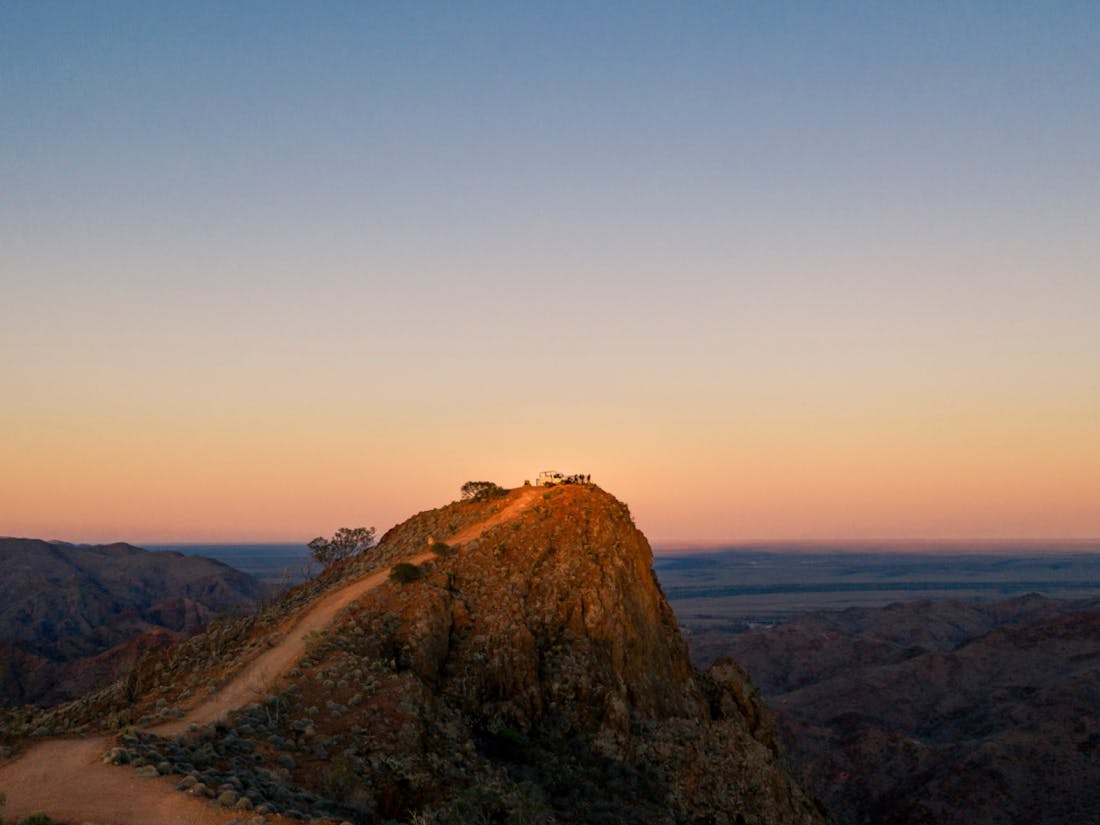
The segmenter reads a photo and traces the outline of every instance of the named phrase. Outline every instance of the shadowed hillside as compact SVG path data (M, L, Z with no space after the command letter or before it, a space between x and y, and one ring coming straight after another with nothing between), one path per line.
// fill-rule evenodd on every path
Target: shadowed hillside
M1099 821L1100 809L1100 601L1061 602L1033 595L980 606L953 602L900 603L883 608L813 613L774 628L727 637L724 651L745 663L777 712L786 743L806 786L825 799L843 821L857 823L1046 823L1058 825Z
M256 580L214 560L168 552L151 553L124 543L89 547L28 539L4 538L0 540L0 663L0 703L11 705L29 703L50 704L68 700L114 680L148 650L194 632L223 610L251 608L262 593Z

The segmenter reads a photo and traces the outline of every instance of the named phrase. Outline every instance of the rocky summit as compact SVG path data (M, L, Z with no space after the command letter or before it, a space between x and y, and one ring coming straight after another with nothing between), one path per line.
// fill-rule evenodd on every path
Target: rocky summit
M343 752L353 773L371 776L359 790L390 788L390 800L374 798L391 815L410 808L451 809L469 804L541 809L563 821L592 822L706 821L723 822L813 822L818 814L781 768L772 722L743 671L726 660L704 674L693 671L673 615L651 571L651 550L623 504L594 487L564 486L542 493L528 509L465 545L447 548L414 582L373 590L325 641L296 682L301 701L319 703L333 689L350 694L335 699L349 708L314 726L318 737L333 739L325 750ZM392 539L408 542L410 550L432 539L415 519L394 532ZM373 732L369 742L345 733L349 715ZM371 675L369 697L357 682L365 666ZM395 757L412 782L384 762ZM384 721L383 729L371 728L371 719Z
M546 488L520 488L490 501L464 501L418 515L388 532L376 548L331 568L285 601L299 611L373 573L380 583L364 590L321 631L307 635L303 652L278 679L256 689L249 702L214 723L177 730L126 731L109 754L110 762L157 766L159 773L173 775L184 793L215 799L230 790L237 806L295 818L325 818L355 822L480 823L823 823L824 813L787 774L772 718L741 666L722 659L705 672L693 670L675 619L651 569L651 549L623 503L591 484ZM160 709L161 716L181 715L197 693L221 691L241 662L293 632L270 617L223 629L222 670L194 654L196 641L150 658L136 676L142 695L125 714ZM103 719L122 719L107 707L117 693L84 704Z

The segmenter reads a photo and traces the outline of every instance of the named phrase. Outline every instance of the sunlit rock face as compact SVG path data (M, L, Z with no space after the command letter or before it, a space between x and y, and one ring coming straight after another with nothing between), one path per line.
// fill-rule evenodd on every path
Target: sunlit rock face
M465 544L448 547L422 567L420 578L403 583L392 581L363 597L314 647L284 696L287 731L279 734L295 754L292 780L317 791L332 783L332 757L339 753L344 773L337 800L347 815L402 817L418 812L445 822L476 809L490 821L534 811L562 822L707 822L808 823L821 821L821 813L781 768L773 722L743 670L729 661L718 662L708 675L692 669L672 612L651 571L651 549L624 504L592 485L568 485L544 491L516 491L495 506L504 508L518 495L536 496L524 509ZM469 521L463 510L484 504L458 503L413 518L386 535L376 552L394 557L440 544L451 529Z

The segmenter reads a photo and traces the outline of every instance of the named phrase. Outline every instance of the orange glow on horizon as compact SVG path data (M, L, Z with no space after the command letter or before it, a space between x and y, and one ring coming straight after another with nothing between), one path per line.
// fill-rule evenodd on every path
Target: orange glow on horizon
M486 478L517 486L546 466L593 473L594 481L626 501L651 540L734 541L738 540L1094 538L1100 534L1100 449L1087 439L1094 422L1051 411L1052 426L1040 426L1041 417L983 417L972 412L951 416L904 406L885 418L881 408L868 418L835 408L769 417L759 412L725 421L667 409L654 420L616 421L615 416L533 416L508 430L497 419L450 422L447 411L425 418L396 411L332 417L331 427L314 436L298 410L248 422L229 411L220 422L179 416L166 420L126 418L116 430L103 425L90 432L22 419L18 440L5 444L0 492L0 533L82 541L297 541L347 525L371 524L382 530L420 510L452 501L465 479Z

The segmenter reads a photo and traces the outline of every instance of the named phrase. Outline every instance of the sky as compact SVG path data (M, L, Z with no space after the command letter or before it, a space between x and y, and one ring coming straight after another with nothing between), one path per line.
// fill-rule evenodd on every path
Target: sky
M626 502L651 541L1100 538L1100 7L1095 3L94 3L0 2L0 534L84 541L299 541L357 524L380 528L454 499L466 479L518 485L545 469L584 473Z

